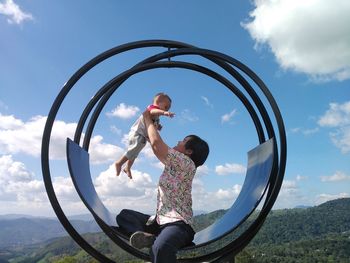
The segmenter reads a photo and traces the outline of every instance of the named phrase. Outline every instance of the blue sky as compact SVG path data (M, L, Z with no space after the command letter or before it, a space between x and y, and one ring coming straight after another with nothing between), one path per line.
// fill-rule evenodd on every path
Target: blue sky
M63 85L77 69L101 52L124 43L148 39L167 39L181 41L200 47L215 50L236 58L256 72L269 88L280 107L287 131L288 159L283 186L274 208L290 208L300 205L317 205L328 200L350 196L350 39L350 16L350 2L345 0L280 1L202 1L102 1L98 5L89 1L0 0L0 214L14 213L50 216L54 214L46 195L41 172L40 159L41 135L51 105ZM113 163L124 152L126 136L131 125L157 92L164 91L173 98L172 110L177 115L172 119L161 118L164 127L160 134L171 147L188 134L196 133L208 141L211 151L206 164L200 168L194 182L193 197L195 211L208 211L229 207L238 195L244 180L248 151L258 143L254 128L245 108L233 94L213 80L200 74L181 69L159 69L138 74L127 80L109 100L98 120L91 143L91 169L95 186L103 202L114 212L122 208L132 208L151 213L155 209L156 185L162 168L147 146L133 166L134 179L130 181L124 173L117 179L114 174ZM66 137L72 137L79 117L84 107L99 88L113 77L150 55L164 51L161 47L131 52L109 60L95 68L80 80L60 109L53 130L50 153L54 186L60 203L67 214L86 213L72 185L65 160L64 147ZM183 59L206 64L204 60L192 57Z

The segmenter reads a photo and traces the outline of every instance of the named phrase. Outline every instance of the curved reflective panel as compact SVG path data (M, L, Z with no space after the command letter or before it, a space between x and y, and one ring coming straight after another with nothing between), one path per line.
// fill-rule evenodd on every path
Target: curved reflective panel
M212 242L230 233L243 221L252 213L259 203L267 188L270 175L272 170L273 162L273 139L271 139L260 145L248 152L248 165L245 180L239 195L229 210L225 213L223 217L210 226L197 233L196 234L193 242L197 245L204 243Z
M96 215L107 224L110 226L117 226L116 219L115 221L116 216L109 212L100 199L97 193L93 184L91 175L90 171L89 160L89 154L83 149L78 145L68 138L67 139L67 160L70 173L72 179L75 187L81 199L89 210L94 215Z
M84 203L95 219L97 223L106 234L118 245L127 251L145 260L149 260L149 255L141 252L129 245L128 237L118 231L118 226L116 220L116 214L111 213L105 206L99 197L93 184L89 164L89 153L69 138L67 138L67 143L66 148L68 165L71 177L75 187L81 199Z

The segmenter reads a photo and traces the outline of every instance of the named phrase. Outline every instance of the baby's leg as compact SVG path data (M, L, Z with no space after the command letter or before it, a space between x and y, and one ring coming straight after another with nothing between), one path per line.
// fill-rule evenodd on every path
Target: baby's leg
M131 168L133 164L135 159L131 160L129 160L126 162L126 166L123 170L128 176L131 180L132 178Z
M131 180L132 179L131 168L134 162L134 161L140 152L144 147L146 143L146 141L145 137L140 134L136 132L137 133L130 133L129 136L129 145L128 150L125 156L126 156L128 160L126 166L123 170L128 176Z
M115 164L116 171L116 175L119 176L122 167L125 162L129 160L127 158L124 154Z

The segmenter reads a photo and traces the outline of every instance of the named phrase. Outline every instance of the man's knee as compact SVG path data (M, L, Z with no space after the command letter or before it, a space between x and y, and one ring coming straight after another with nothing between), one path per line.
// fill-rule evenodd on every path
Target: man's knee
M122 216L121 217L126 213L127 213L127 209L122 209L118 215L116 216L118 217Z
M151 251L152 249L152 253L151 253L153 258L156 259L156 262L176 262L176 258L177 248L173 245L169 243L165 242L157 242L157 239L152 246Z
M127 209L122 209L124 210L121 210L119 214L116 216L116 220L119 226L120 222L122 222L127 217L128 213Z

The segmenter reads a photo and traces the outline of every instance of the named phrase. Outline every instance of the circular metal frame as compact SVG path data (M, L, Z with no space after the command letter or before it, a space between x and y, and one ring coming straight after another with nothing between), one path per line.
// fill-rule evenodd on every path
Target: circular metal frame
M272 111L274 119L277 124L278 140L274 140L274 148L275 154L274 166L269 181L269 186L263 206L257 217L244 232L227 245L207 254L189 258L180 259L181 262L196 262L212 260L216 262L232 254L236 254L246 246L259 230L276 200L281 187L285 170L287 149L285 129L280 111L271 93L261 79L250 69L239 61L229 56L216 51L198 48L181 42L165 40L147 40L128 43L108 50L95 57L79 69L65 84L56 98L51 108L46 122L42 140L41 159L42 169L45 186L50 202L58 218L71 237L86 251L93 257L102 262L115 262L102 254L89 244L74 228L64 213L57 198L52 182L49 161L49 146L53 124L63 101L79 79L95 66L111 57L131 50L152 47L166 47L166 51L147 58L128 70L124 71L104 85L87 104L79 120L73 140L79 145L84 127L90 115L83 142L83 148L88 151L91 137L97 120L105 104L122 83L135 74L157 68L181 68L199 72L213 78L233 92L246 108L255 126L260 144L276 135L272 122L262 101L255 90L239 71L243 72L262 92ZM223 69L238 82L250 97L250 101L242 91L226 78L214 71L199 65L187 62L169 60L173 58L187 55L198 56L211 61ZM117 244L125 250L137 257L146 260L150 260L148 255L128 245L121 240ZM108 226L96 218L97 222L108 236ZM265 127L266 135L263 127Z

